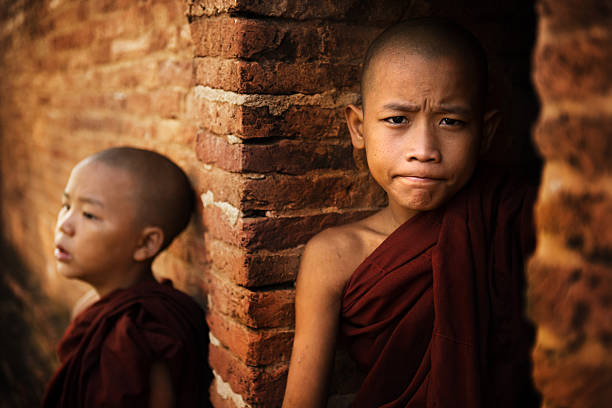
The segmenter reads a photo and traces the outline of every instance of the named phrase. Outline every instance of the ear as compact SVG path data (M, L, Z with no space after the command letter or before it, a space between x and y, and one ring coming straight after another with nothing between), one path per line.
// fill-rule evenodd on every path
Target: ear
M348 104L345 109L345 115L351 138L352 143L355 149L363 149L365 146L365 140L363 134L363 120L364 118L363 109L353 104Z
M159 253L164 241L164 231L159 227L148 226L148 227L143 228L138 245L134 252L133 257L134 260L139 262L151 259Z
M500 111L495 109L490 111L486 112L483 119L483 127L481 145L481 153L486 152L489 148L494 135L496 132L500 124L502 119Z

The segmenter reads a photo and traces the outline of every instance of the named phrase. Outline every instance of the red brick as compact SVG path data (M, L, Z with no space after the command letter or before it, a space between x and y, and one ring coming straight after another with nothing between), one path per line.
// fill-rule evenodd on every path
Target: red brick
M251 250L267 249L274 251L290 248L303 244L316 233L328 227L357 220L369 215L372 211L357 210L340 213L327 213L308 216L239 218L233 226L226 217L217 207L209 206L203 209L204 224L212 236L233 245ZM284 231L280 235L278 231Z
M388 0L373 2L360 2L356 0L341 0L332 2L325 0L312 0L306 3L298 0L282 1L277 0L265 1L233 0L195 0L190 2L189 9L189 15L194 16L213 15L225 13L245 13L302 20L309 19L329 18L334 20L341 19L347 19L374 22L394 22L398 16L403 15L411 3Z
M72 25L76 25L81 22L88 19L89 15L89 11L86 3L82 2L72 2L72 4L63 4L58 8L52 12L52 20L55 27L62 29Z
M277 27L271 23L250 19L225 16L198 19L191 23L190 27L196 48L196 56L217 56L251 58L265 50L271 47L280 45L279 33Z
M610 2L597 0L565 0L561 2L552 0L542 0L537 3L537 10L540 18L545 19L548 27L554 31L563 31L574 30L581 27L586 27L596 25L609 26L610 19L612 18L612 5Z
M235 284L250 288L291 282L295 280L298 269L301 249L292 249L273 253L263 252L250 253L244 250L207 236L206 247L214 270L221 274Z
M610 263L612 259L612 231L609 227L612 223L612 202L609 195L604 192L587 192L576 194L560 190L556 195L544 201L540 200L536 206L535 211L539 231L554 234L562 238L568 247L583 254L586 259L593 262L603 262Z
M134 59L148 55L153 52L165 48L171 40L172 35L176 30L172 27L168 28L162 28L148 31L136 38L120 39L113 39L111 46L111 60L115 61L120 60Z
M528 278L529 316L536 322L546 327L554 332L566 341L570 347L571 342L585 336L593 341L601 343L602 347L610 348L610 335L612 331L612 321L610 317L609 308L612 302L612 278L605 266L583 262L582 264L568 264L536 256L529 261L528 268Z
M285 362L289 360L292 345L293 335L293 331L286 329L268 329L252 330L226 316L218 314L214 311L209 311L207 315L207 319L211 333L237 357L247 365L266 365L276 363Z
M194 175L194 187L198 195L211 191L214 196L214 200L218 202L225 202L237 208L241 209L241 203L244 186L245 176L240 174L227 172L214 167L206 168L202 168L201 163L198 161L199 168L198 173Z
M191 87L193 80L193 63L192 59L181 59L177 60L173 59L159 60L157 69L159 80L159 84L162 86L175 86L185 88Z
M101 0L90 3L90 8L92 12L97 13L106 13L119 10L123 10L127 9L134 4L133 0Z
M275 210L313 209L334 207L339 208L378 208L386 205L386 197L383 190L376 183L367 172L330 172L326 171L307 174L302 176L292 176L276 174L271 174L259 179L247 179L245 183L242 209Z
M222 15L213 17L199 18L190 24L196 48L196 56L254 59L262 58L280 60L305 60L316 58L326 61L360 61L370 41L379 33L380 29L367 26L354 26L347 24L322 21L293 22L289 23L263 19L262 20L250 19Z
M281 137L300 137L312 139L323 138L340 138L348 140L348 134L344 117L343 107L333 108L328 108L312 105L290 105L286 110L276 114L272 114L267 106L259 107L255 106L237 105L233 103L209 100L190 92L187 97L187 111L188 117L194 120L197 125L219 135L231 134L244 138Z
M286 383L286 378L288 367L286 363L276 364L272 366L262 367L255 367L246 365L225 348L217 346L211 344L209 348L209 360L212 367L222 380L230 385L232 391L242 396L247 403L254 407L262 407L278 406L282 400Z
M583 352L571 353L556 350L537 344L532 354L534 367L533 374L534 381L545 401L546 407L576 407L595 408L607 406L612 399L612 376L606 354L600 352L597 347L587 343L582 345Z
M566 112L552 119L539 121L534 131L534 138L543 156L550 160L564 160L586 176L591 177L601 172L608 173L612 171L612 141L609 136L609 129L612 129L612 115L601 115L591 117L577 115Z
M162 89L151 92L151 111L161 117L166 118L174 119L180 116L183 109L183 103L185 96L185 91L180 91L169 89Z
M352 148L348 140L342 143L317 142L282 140L266 144L248 144L240 143L230 144L226 138L217 136L203 130L198 135L196 150L198 158L207 164L214 164L226 170L234 172L250 172L257 173L278 172L288 174L300 174L313 169L353 169Z
M210 387L210 401L213 407L218 408L239 408L230 398L226 399L222 398L217 392L217 378L212 383Z
M611 85L609 74L612 70L612 53L609 46L612 35L612 29L608 26L599 30L581 31L580 34L559 40L552 35L551 41L547 43L540 42L536 48L534 59L535 68L534 75L534 81L540 96L545 102L561 98L570 98L580 101L584 100L585 95L608 95Z
M160 120L155 123L154 134L155 140L159 143L175 143L191 147L195 145L196 136L198 131L197 127L186 121L172 120Z
M113 90L122 90L139 87L143 89L153 89L159 86L157 72L157 62L152 60L138 60L127 63L110 67L102 70L95 70L92 75L88 75L82 78L76 76L73 78L67 78L66 86L74 89L78 89L86 86L92 89L98 89L106 91Z
M250 290L236 285L210 272L207 275L207 285L209 296L209 307L215 311L230 317L251 328L272 328L294 326L294 289Z
M358 92L361 67L360 63L338 63L316 62L291 63L275 61L248 61L210 57L208 58L196 58L196 84L243 93L285 94L294 92L309 94L321 92L331 89L347 88Z
M128 7L132 5L128 0L127 4L123 5L119 16L105 16L102 18L87 22L92 28L95 41L108 40L112 40L122 38L134 38L144 33L147 29L146 15L138 8Z
M93 33L90 27L86 26L86 27L79 28L69 32L55 35L51 40L53 47L57 50L64 50L71 49L82 48L89 45L93 38Z

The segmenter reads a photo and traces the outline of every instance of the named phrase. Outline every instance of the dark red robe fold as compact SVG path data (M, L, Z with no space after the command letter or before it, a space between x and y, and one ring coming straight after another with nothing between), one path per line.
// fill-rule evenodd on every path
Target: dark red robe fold
M344 290L342 306L341 331L351 354L365 373L365 378L356 396L354 407L526 407L538 405L538 399L531 386L529 350L533 333L523 316L523 270L525 257L534 247L532 214L535 189L514 184L488 170L477 176L442 208L417 215L398 228L355 270Z
M167 365L178 407L208 407L208 389L212 374L207 364L208 334L203 310L187 295L173 288L170 283L142 282L127 289L114 291L93 304L76 317L67 330L58 347L58 353L61 364L48 385L43 401L43 407L81 408L114 407L148 407L150 391L150 369L153 362L162 361Z

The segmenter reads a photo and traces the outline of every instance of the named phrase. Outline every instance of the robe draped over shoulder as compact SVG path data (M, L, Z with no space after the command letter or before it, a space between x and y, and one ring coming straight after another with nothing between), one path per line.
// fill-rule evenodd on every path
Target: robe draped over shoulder
M207 364L208 342L207 328L203 310L187 295L177 290L168 281L161 284L156 282L141 282L129 288L115 291L105 296L87 308L74 319L57 347L61 364L48 385L43 401L43 408L58 407L66 408L75 407L148 407L150 392L150 372L152 364L159 361L166 364L171 381L177 407L208 407L208 389L212 376Z
M340 329L350 353L364 372L365 378L355 398L354 407L459 407L464 408L538 406L538 398L532 389L529 352L534 331L524 318L524 261L534 246L532 215L535 189L516 184L495 172L481 169L463 189L441 208L416 215L398 228L354 271L343 292Z

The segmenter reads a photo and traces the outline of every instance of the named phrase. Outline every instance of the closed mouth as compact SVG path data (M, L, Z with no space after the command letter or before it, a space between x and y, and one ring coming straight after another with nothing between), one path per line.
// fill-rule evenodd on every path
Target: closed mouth
M438 182L443 180L444 179L440 178L424 175L398 175L393 178L397 178L417 183Z

